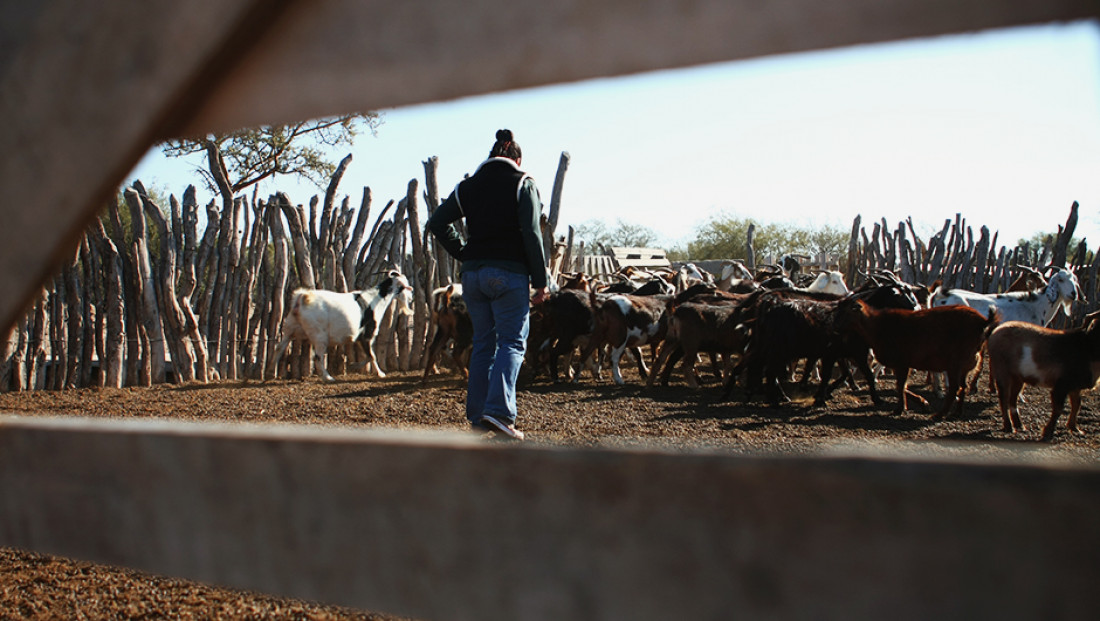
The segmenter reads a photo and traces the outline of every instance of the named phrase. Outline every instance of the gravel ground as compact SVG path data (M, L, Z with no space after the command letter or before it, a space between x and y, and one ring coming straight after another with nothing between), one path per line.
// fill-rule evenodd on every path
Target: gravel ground
M579 384L526 383L519 394L520 426L532 443L593 447L640 446L676 450L716 450L737 453L821 454L860 451L1007 459L1057 459L1096 468L1100 461L1100 398L1086 394L1079 422L1083 437L1066 432L1063 420L1053 442L1046 444L1035 441L1049 414L1049 396L1046 390L1028 388L1020 411L1029 431L1015 436L1002 433L996 399L982 387L968 399L961 415L947 421L933 422L928 412L918 411L896 416L872 406L865 391L838 390L827 407L813 408L807 395L792 389L793 402L779 407L742 402L737 392L725 403L713 383L695 392L679 381L668 387L645 389L631 368L625 387L584 378ZM392 373L384 380L349 374L328 385L318 381L228 382L204 385L0 394L0 412L27 415L166 418L212 422L258 422L361 427L467 429L463 413L464 383L452 376L436 376L423 383L418 374ZM0 619L79 619L218 618L273 619L394 619L368 613L217 588L115 568L0 548ZM889 408L894 402L892 378L879 383ZM936 406L940 401L920 384L915 388Z

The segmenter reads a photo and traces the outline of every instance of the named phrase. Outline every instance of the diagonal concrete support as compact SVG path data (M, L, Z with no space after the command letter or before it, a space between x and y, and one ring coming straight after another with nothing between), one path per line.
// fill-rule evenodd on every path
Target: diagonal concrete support
M0 423L0 543L232 586L433 619L980 618L1096 618L1100 602L1092 587L1100 577L1100 533L1091 525L1100 507L1100 471L1045 465L950 463L873 457L784 458L549 448L483 442L464 436L134 422L4 418Z

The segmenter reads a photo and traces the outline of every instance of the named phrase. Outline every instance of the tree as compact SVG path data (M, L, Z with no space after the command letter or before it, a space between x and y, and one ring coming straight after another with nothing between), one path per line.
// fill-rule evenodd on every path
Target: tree
M322 187L335 169L335 165L326 159L325 148L351 144L364 124L373 136L382 121L379 113L367 112L290 124L243 129L225 134L212 134L196 139L177 139L164 143L163 152L170 157L181 157L206 152L209 170L201 170L211 191L225 192L218 177L224 175L229 190L234 193L279 174L302 175ZM208 157L213 150L219 157Z
M824 252L842 255L847 251L849 232L836 227L827 226L811 229L798 227L788 224L758 224L749 219L720 215L712 218L696 229L696 239L688 243L686 256L695 260L718 259L745 259L747 234L750 225L755 225L754 244L757 256L770 254L779 255L790 253L813 255Z
M575 226L575 234L585 240L589 246L597 246L602 244L606 248L615 247L648 247L656 241L658 234L650 228L636 224L617 219L615 228L610 230L604 222L597 220L590 220Z

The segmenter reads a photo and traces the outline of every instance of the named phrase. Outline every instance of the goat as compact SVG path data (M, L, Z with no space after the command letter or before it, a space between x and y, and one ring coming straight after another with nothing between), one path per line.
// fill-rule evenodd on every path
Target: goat
M749 379L744 399L750 399L762 376L766 381L766 399L775 406L782 400L787 400L779 380L788 374L789 366L803 358L813 362L821 359L830 370L836 359L851 359L869 379L873 398L878 401L868 363L869 347L844 338L834 329L836 307L842 297L830 294L814 293L798 289L780 289L751 294L741 305L742 322L753 324L741 366L747 369ZM823 404L828 395L828 382L824 381L815 395L815 404ZM739 374L735 371L726 382L723 398L728 398L732 391L734 378Z
M380 321L391 303L397 300L402 311L408 312L411 299L412 288L405 276L393 269L378 285L369 289L344 293L313 289L299 289L294 292L290 308L283 322L283 337L277 347L274 362L276 370L291 340L308 340L313 347L315 359L325 381L335 381L324 363L329 346L349 342L357 343L363 350L366 357L365 365L368 374L372 367L379 378L386 376L379 367L373 349Z
M932 294L932 289L925 285L916 285L902 281L893 271L884 269L875 269L869 274L858 273L867 279L856 291L868 288L892 285L905 292L917 303L912 309L927 308Z
M663 339L667 328L667 320L664 312L668 298L664 296L614 295L600 303L592 293L591 305L593 309L594 325L592 335L580 358L582 365L595 350L605 344L611 347L610 357L613 381L618 385L624 384L620 369L620 360L625 350L630 349L637 359L641 377L646 378L649 374L640 350L640 345L649 344L653 347ZM578 373L574 378L574 383L580 378Z
M1068 330L1057 330L1018 321L1007 322L996 327L988 337L988 344L990 373L997 387L1004 432L1026 431L1019 418L1018 397L1025 383L1051 388L1052 415L1042 431L1041 441L1050 441L1053 437L1056 424L1063 410L1068 395L1070 403L1070 413L1065 427L1071 432L1083 435L1077 425L1077 417L1081 403L1081 392L1095 387L1100 376L1100 310L1085 316L1082 327Z
M675 291L675 286L663 278L659 277L653 277L634 290L630 295L640 296L663 295L672 295Z
M1074 273L1058 267L1045 286L1039 289L1024 291L1016 291L997 294L983 294L960 289L944 289L940 286L932 293L931 306L961 305L973 308L986 316L991 308L995 308L1004 321L1023 321L1037 325L1048 325L1060 308L1070 316L1072 302L1081 299L1080 287Z
M464 377L467 377L469 358L472 347L472 323L462 296L462 285L457 283L433 290L432 297L431 322L435 328L435 333L428 349L423 378L425 381L433 373L439 373L436 364L447 344L453 342L452 357Z
M722 262L718 278L712 283L719 291L727 291L735 293L750 293L762 288L751 273L740 260L726 260Z
M551 295L543 304L532 307L527 361L536 373L539 368L547 365L552 383L558 383L558 361L561 356L571 353L575 348L587 345L593 330L594 319L591 295L595 295L598 301L606 296L576 289L563 289ZM593 370L594 377L598 377L598 368ZM567 365L567 369L571 370L571 365Z
M770 290L794 288L798 285L790 278L786 274L780 266L768 265L761 265L761 272L757 275L756 280L761 288Z
M1009 286L1005 292L1024 291L1043 288L1049 283L1040 271L1025 265L1016 265L1020 269L1020 273L1017 277Z
M698 381L695 369L697 354L701 351L709 351L713 358L716 353L729 354L742 352L747 340L748 328L739 321L738 308L735 300L722 300L722 303L708 303L688 302L670 309L666 336L647 379L647 386L652 386L660 372L662 385L667 385L668 378L677 358L683 357L683 372L690 388L698 388Z
M667 310L670 332L675 310L685 303L701 304L716 306L736 306L750 297L747 293L732 293L719 289L714 285L696 283L678 294L669 301ZM732 352L724 345L704 345L704 341L708 341L713 337L729 340L727 335L704 334L703 324L709 322L717 325L720 320L709 317L705 318L701 317L685 317L683 337L688 343L686 347L696 352L703 351L710 351L712 362L717 370L716 354L721 353L725 356ZM659 352L657 367L663 369L660 373L662 385L666 385L672 369L684 354L685 347L681 346L679 335L669 340L672 334L667 334ZM694 370L695 359L685 360L685 369L691 372L691 378L695 378ZM651 386L657 377L652 370L647 384Z
M864 336L871 347L875 357L882 365L894 371L897 383L898 401L895 413L899 414L907 410L907 387L909 372L913 369L947 373L948 393L937 418L946 418L957 401L960 411L966 394L965 387L967 375L975 366L988 329L999 320L995 309L986 317L974 309L963 306L948 306L917 310L889 309L874 309L860 299L847 306L837 321L841 328L850 327ZM925 406L927 401L914 394Z
M585 291L590 291L593 286L592 278L583 272L563 273L558 276L562 280L559 289L573 289Z
M838 295L845 295L850 292L844 280L843 274L838 271L833 271L821 271L811 284L806 287L806 291L830 293Z
M672 280L674 285L673 293L679 293L697 284L703 284L714 285L714 279L711 274L692 263L687 263L679 267L675 273Z
M1080 287L1074 273L1057 267L1055 272L1042 288L1033 290L1011 291L999 294L982 294L960 289L951 289L945 290L938 286L931 296L931 306L960 305L968 306L977 310L983 315L987 315L991 308L996 310L1002 321L1020 321L1045 326L1051 322L1060 307L1070 316L1072 302L1081 298ZM978 378L976 374L969 387L972 392Z

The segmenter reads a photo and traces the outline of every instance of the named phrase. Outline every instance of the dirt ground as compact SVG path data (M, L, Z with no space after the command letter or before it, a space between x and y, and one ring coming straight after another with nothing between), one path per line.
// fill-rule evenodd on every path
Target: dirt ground
M1082 436L1067 433L1062 419L1053 443L1036 441L1050 411L1048 391L1028 387L1020 412L1029 431L1016 435L1003 433L995 397L986 392L983 379L976 394L969 397L961 415L947 421L933 421L929 410L893 415L894 383L890 377L879 383L887 408L873 407L865 390L838 389L827 407L813 408L806 393L792 389L793 402L777 407L742 402L739 390L726 402L714 382L694 392L678 379L669 387L644 388L635 369L629 369L624 387L584 377L578 385L533 381L521 386L519 426L532 443L589 447L646 446L672 450L715 450L735 453L808 454L866 450L906 453L989 456L1006 459L1056 458L1093 467L1100 465L1100 398L1087 393L1079 420ZM349 374L328 385L317 381L229 382L115 390L85 390L0 394L0 414L172 418L194 421L291 423L328 426L468 429L463 414L464 384L454 376L437 376L423 383L418 373L392 373L384 380ZM371 613L221 589L179 580L8 549L0 549L0 619L67 619L226 618L263 619L393 619ZM941 400L919 383L915 389L937 407Z

